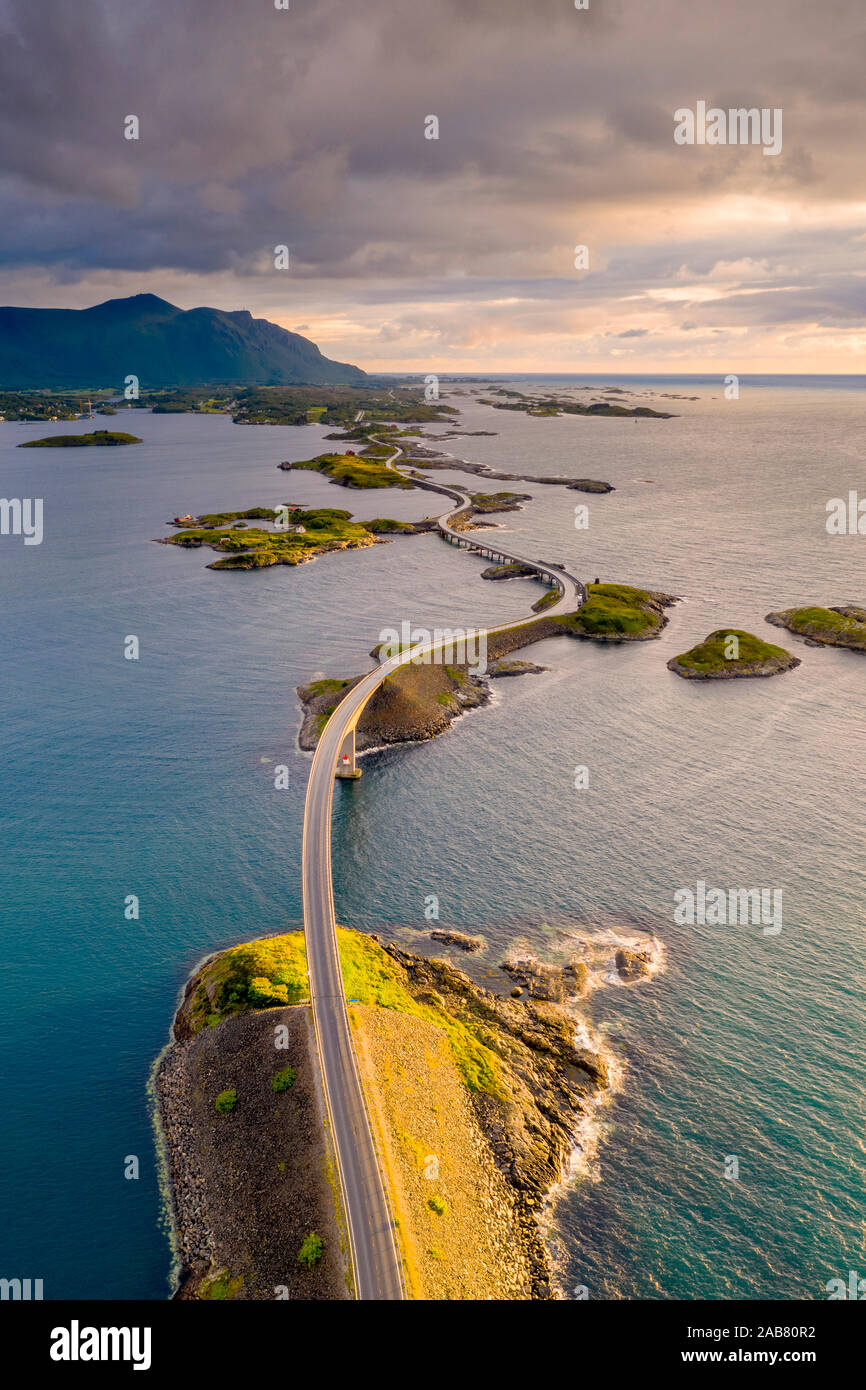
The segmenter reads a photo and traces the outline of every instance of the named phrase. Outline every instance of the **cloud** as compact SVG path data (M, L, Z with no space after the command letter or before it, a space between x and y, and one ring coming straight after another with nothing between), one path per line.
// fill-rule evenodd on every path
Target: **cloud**
M425 343L441 350L509 354L517 337L526 362L572 362L577 339L605 357L618 337L657 360L692 349L681 341L683 308L690 331L749 330L756 355L783 350L777 329L809 324L810 354L833 327L863 325L863 287L852 283L862 260L862 8L858 0L774 0L722 9L712 0L658 0L650 7L610 2L579 12L558 0L440 0L430 6L408 0L323 0L278 12L265 0L75 0L0 0L0 288L13 303L92 302L93 295L148 288L184 303L213 302L330 328L326 349L343 360L374 343L394 366ZM772 160L753 147L681 147L673 142L673 111L702 98L710 104L782 107L785 148ZM274 270L273 247L290 245L292 271ZM590 272L573 270L574 245L590 248ZM424 140L426 115L440 118L440 140ZM141 139L123 139L128 114L140 118ZM852 371L862 350L851 335Z

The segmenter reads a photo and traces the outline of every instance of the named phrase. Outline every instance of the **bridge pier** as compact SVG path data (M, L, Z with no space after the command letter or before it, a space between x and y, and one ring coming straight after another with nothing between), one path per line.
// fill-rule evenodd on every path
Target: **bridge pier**
M362 774L362 769L357 765L356 754L355 726L346 732L343 740L338 758L335 776L340 779L350 780L359 779Z

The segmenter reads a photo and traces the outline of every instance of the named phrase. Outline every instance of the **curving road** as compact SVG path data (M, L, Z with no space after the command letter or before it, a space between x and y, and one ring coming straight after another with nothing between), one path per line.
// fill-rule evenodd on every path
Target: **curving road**
M416 646L382 663L350 690L331 715L320 738L310 770L304 813L302 864L304 927L313 1015L325 1096L348 1229L357 1299L395 1300L407 1297L386 1184L370 1120L350 1029L338 952L331 866L331 816L335 772L345 737L353 731L368 700L392 671L444 642ZM545 610L544 617L574 611L587 599L585 586L563 568L525 557L455 529L451 523L473 505L466 491L412 476L414 484L446 496L457 504L437 518L439 530L450 541L477 551L490 558L527 565L560 590L560 599ZM514 620L486 630L490 634L515 626ZM403 451L399 446L386 462L390 468Z

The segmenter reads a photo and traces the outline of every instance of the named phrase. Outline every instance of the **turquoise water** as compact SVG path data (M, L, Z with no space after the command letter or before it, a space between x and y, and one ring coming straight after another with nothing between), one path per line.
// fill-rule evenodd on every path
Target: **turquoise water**
M623 934L655 935L665 964L651 980L627 989L600 981L584 1012L617 1066L618 1090L594 1115L577 1175L556 1206L555 1225L565 1286L587 1285L591 1298L822 1298L825 1281L866 1265L864 1242L864 750L862 656L808 648L762 623L765 612L799 603L863 600L863 538L826 535L825 501L864 484L861 394L850 383L744 386L740 401L726 403L716 382L654 384L700 400L670 402L676 421L535 420L457 400L467 429L499 430L497 437L449 441L455 454L523 473L570 472L609 479L618 491L597 500L540 485L526 511L503 518L511 537L583 575L660 587L683 596L661 641L622 647L549 641L530 652L547 673L495 684L495 701L432 743L369 755L361 782L337 789L334 887L341 920L406 936L423 929L425 895L439 896L442 920L488 937L490 965L518 938L544 952L575 931L604 948ZM309 475L280 475L277 462L314 454L325 430L236 427L223 418L135 415L129 427L146 441L135 449L66 455L14 450L43 425L0 425L2 494L45 498L45 541L39 547L0 537L4 741L0 1048L5 1104L2 1149L4 1274L44 1278L46 1297L165 1297L169 1259L159 1202L145 1084L188 970L205 953L241 938L300 925L300 832L307 759L295 749L300 713L294 687L314 674L359 672L382 625L493 622L523 614L537 587L481 583L482 562L422 536L292 569L222 575L205 569L211 555L152 545L174 513L293 501L410 517L428 510L418 497L352 497ZM804 664L779 680L698 687L670 676L664 661L725 623L792 645ZM672 893L696 882L783 888L784 929L776 938L749 927L675 927ZM273 762L289 763L290 790L273 790ZM590 503L590 530L575 531L573 507ZM141 660L123 660L125 635L140 637ZM125 896L141 897L140 921L124 920ZM590 790L573 789L575 765L590 767ZM739 1156L739 1180L723 1178L725 1156ZM122 1177L129 1154L140 1157L140 1180Z

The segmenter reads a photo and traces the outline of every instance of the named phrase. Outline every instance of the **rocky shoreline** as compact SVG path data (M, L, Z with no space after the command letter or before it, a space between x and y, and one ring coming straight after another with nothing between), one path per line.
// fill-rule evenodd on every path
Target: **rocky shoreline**
M513 473L497 470L487 465L450 457L437 450L415 445L405 462L421 464L423 468L459 471L494 480L521 481L545 485L562 486L570 490L601 494L605 494L615 490L614 486L601 480L571 478L566 475L545 475L541 476Z
M173 1040L156 1065L155 1087L178 1270L175 1300L303 1298L316 1300L350 1298L343 1237L328 1168L330 1163L310 1010L301 1006L239 1015L194 1035L188 1006L202 976L199 969L189 981L173 1026ZM321 1235L325 1253L315 1269L306 1269L298 1260L299 1249L310 1230ZM272 1073L289 1055L298 1074L289 1092L277 1095L271 1085ZM218 1114L213 1099L230 1084L240 1095L234 1113ZM274 1052L274 1025L286 1029L288 1052Z
M506 1084L498 1096L482 1091L470 1092L473 1109L497 1165L515 1199L515 1229L529 1273L532 1299L558 1298L550 1260L539 1222L550 1194L567 1174L575 1136L593 1098L609 1086L608 1068L602 1056L576 1043L574 1017L560 1005L527 997L520 1001L506 998L474 983L463 971L444 961L415 956L392 943L382 948L405 968L411 991L420 999L434 998L450 1015L482 1027L489 1046L506 1062Z

